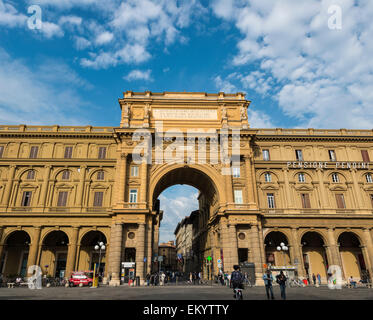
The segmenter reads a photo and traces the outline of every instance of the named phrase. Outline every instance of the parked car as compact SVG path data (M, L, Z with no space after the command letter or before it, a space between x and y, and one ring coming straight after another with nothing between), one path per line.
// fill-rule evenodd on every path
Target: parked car
M87 286L91 287L93 283L93 273L85 272L73 272L69 280L69 285L70 287L79 286Z

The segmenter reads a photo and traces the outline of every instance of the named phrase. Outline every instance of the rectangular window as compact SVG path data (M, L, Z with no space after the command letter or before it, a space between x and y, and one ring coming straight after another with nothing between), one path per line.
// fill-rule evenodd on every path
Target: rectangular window
M373 208L373 194L370 195L370 197L372 206Z
M29 158L37 158L38 150L38 146L32 146L30 152Z
M4 146L0 146L0 158L2 158L4 150Z
M235 203L240 204L242 204L243 203L242 190L234 190L234 199Z
M299 161L303 161L303 159L302 150L295 150L296 154L296 159Z
M275 199L274 194L270 193L267 194L268 208L273 209L275 208Z
M103 199L103 192L95 192L94 195L94 202L93 206L98 207L102 207Z
M105 159L106 157L106 147L99 147L99 151L98 158L101 159Z
M234 179L235 178L239 178L240 176L240 167L232 167L232 171Z
M131 176L133 177L137 177L138 175L139 167L137 166L131 166Z
M311 206L309 194L301 194L302 203L302 207L305 208L311 208Z
M29 170L27 174L27 180L33 180L35 177L35 171L33 170Z
M64 158L72 158L72 149L73 149L70 145L69 147L65 147L65 151Z
M364 162L370 162L369 154L367 150L361 150L363 161Z
M62 174L62 180L69 180L70 178L70 171L68 170L64 170Z
M23 194L21 205L22 206L30 206L32 193L31 191L24 191Z
M104 180L104 171L98 171L97 174L97 180Z
M334 150L329 150L328 153L329 153L329 157L330 161L336 161L336 157L335 152Z
M62 207L66 206L67 201L67 197L68 193L67 191L60 191L58 195L58 199L57 206L62 206Z
M263 160L265 161L269 161L270 159L270 154L268 149L264 149L266 150L263 150Z
M336 194L337 207L340 209L345 209L346 207L345 203L344 196L343 194Z
M137 203L137 189L131 189L130 191L129 198L129 202L132 203Z

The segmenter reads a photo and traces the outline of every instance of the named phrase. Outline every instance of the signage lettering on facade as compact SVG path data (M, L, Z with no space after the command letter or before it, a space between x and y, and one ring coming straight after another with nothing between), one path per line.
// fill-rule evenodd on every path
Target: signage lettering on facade
M216 120L218 119L217 110L215 109L165 109L161 108L163 109L154 109L152 110L154 119L190 119L197 120L195 119L212 120Z
M324 162L302 162L297 161L293 162L287 162L287 168L293 168L314 169L318 169L316 168L325 169L370 169L370 164L365 162L337 162L330 164L332 163Z

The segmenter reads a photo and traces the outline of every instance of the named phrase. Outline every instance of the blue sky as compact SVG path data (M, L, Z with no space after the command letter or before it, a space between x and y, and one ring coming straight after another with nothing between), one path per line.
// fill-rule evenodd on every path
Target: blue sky
M117 100L125 90L232 92L243 91L252 102L249 112L250 127L372 128L373 120L373 2L369 0L215 0L211 1L177 0L0 0L0 124L45 124L115 126L119 125L120 112ZM27 21L31 15L26 10L32 5L40 5L43 24L40 30L29 29ZM330 29L329 24L336 16L335 10L330 11L332 5L339 5L341 29ZM189 198L195 197L193 191L188 191Z

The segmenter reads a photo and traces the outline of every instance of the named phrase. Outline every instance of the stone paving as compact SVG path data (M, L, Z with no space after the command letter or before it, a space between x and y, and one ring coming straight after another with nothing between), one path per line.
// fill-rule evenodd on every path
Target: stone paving
M27 288L0 288L0 300L13 300L17 299L26 300L55 300L66 299L91 300L95 299L104 300L233 300L232 290L226 287L219 286L215 285L211 286L206 285L202 286L184 285L174 286L170 285L162 287L130 287L126 286L114 287L102 286L98 288L78 287L73 288L57 287L44 288L40 290L31 290ZM335 290L330 290L326 285L318 288L314 287L302 287L287 288L287 300L373 300L373 289L363 288ZM244 300L266 300L265 287L253 287L247 288L243 291ZM275 299L280 300L280 291L278 286L274 286Z

